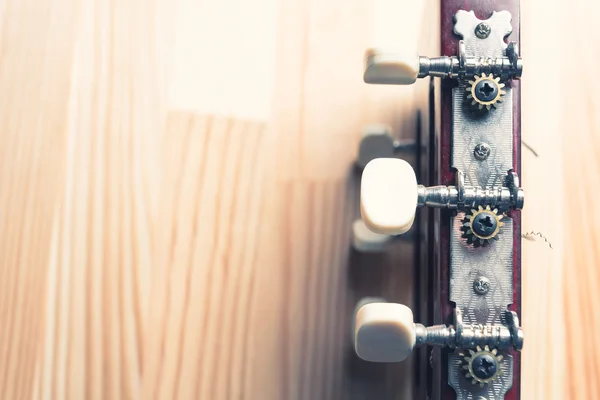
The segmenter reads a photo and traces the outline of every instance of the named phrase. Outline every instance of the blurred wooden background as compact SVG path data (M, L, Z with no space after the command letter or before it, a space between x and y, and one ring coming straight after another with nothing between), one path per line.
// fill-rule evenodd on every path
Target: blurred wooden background
M349 318L356 298L361 294L360 280L375 280L398 301L410 300L407 262L396 248L384 261L386 268L371 265L349 250L351 220L357 216L356 180L351 167L363 125L374 122L390 122L399 135L412 136L416 108L426 106L426 82L403 88L368 87L361 80L363 50L370 45L393 45L438 56L438 7L436 1L370 0L4 0L0 1L0 399L249 399L253 400L410 398L401 382L407 365L384 372L379 366L357 367L349 346ZM523 137L540 155L524 151L525 231L541 231L552 241L553 251L540 241L524 241L524 314L523 399L600 399L600 229L600 214L595 209L600 181L600 99L595 71L600 60L600 6L594 1L523 0L522 4L523 102Z

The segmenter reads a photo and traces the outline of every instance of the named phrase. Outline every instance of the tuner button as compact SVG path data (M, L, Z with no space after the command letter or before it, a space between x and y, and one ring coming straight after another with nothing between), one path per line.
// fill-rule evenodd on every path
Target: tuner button
M354 309L353 316L351 323L351 327L350 336L352 342L352 346L355 347L355 343L356 321L356 315L359 309L365 305L372 303L387 303L386 299L379 297L362 297L356 304Z
M406 85L413 84L417 79L419 71L419 59L418 55L412 54L405 54L377 49L368 49L365 55L365 61L364 82L372 84L387 84Z
M356 250L363 252L380 252L385 251L394 238L389 235L375 233L368 229L364 222L360 219L354 221L353 226L353 245Z
M403 160L394 158L378 158L368 163L363 171L361 183L361 210L362 218L369 230L375 233L393 235L402 234L408 231L413 223L418 200L418 187L415 173L410 164Z
M390 158L394 156L395 147L389 126L385 125L370 125L365 128L363 137L360 143L357 160L357 164L361 169L365 167L367 163L377 158Z
M355 351L360 358L372 362L399 362L405 360L411 353L416 341L416 334L412 311L407 307L401 304L387 303L371 303L363 306L356 312L355 335Z

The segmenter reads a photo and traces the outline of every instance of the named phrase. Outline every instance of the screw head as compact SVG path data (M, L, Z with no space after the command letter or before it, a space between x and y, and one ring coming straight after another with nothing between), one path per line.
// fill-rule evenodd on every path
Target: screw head
M496 359L492 355L488 354L478 354L472 361L472 367L473 373L478 379L485 380L491 378L495 375L498 369L498 364Z
M483 142L478 144L477 144L474 149L474 154L475 158L482 161L483 160L487 159L491 152L491 148L488 143Z
M473 288L475 292L479 295L484 295L488 293L491 286L491 282L487 277L481 276L475 279L473 283Z
M481 22L481 23L477 25L475 29L475 33L478 38L483 39L487 38L490 34L491 33L491 29L490 25L485 22Z
M497 228L498 222L496 216L491 212L485 211L476 215L472 223L472 228L474 233L481 237L488 237L493 235Z
M483 79L478 82L475 87L474 91L474 95L482 102L488 102L492 101L498 97L499 88L497 83L491 79Z

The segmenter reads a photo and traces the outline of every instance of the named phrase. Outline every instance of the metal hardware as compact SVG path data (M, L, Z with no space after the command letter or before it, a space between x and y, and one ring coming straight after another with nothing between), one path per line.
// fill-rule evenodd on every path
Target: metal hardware
M464 37L459 43L457 56L447 56L432 58L423 56L419 57L419 70L418 77L423 78L428 76L453 79L485 74L492 74L499 77L503 80L514 79L520 79L523 71L523 63L519 54L518 43L510 42L508 46L503 42L503 38L512 32L512 28L510 24L511 16L508 11L496 12L486 21L482 22L475 17L474 13L461 10L456 15L455 33ZM468 55L466 42L471 38L477 39L479 43L474 44L481 50L486 50L493 38L502 42L502 53L488 56L485 51L468 52L477 56ZM493 29L496 33L491 35Z
M498 222L496 216L490 216L485 210L475 216L471 225L471 228L476 235L483 237L488 237L492 236L498 227Z
M456 187L465 202L473 197L473 187L480 188L483 193L475 197L486 201L493 208L503 209L507 206L520 210L524 203L524 193L519 187L518 176L513 172L513 90L510 84L500 89L506 92L493 112L483 114L470 112L469 107L473 99L466 99L465 92L472 94L475 87L462 79L452 92L452 141L451 166L457 170ZM502 326L509 330L513 348L519 350L523 344L523 334L516 315L507 310L513 299L513 234L499 235L485 247L469 246L464 237L465 214L459 211L452 219L450 229L450 292L449 299L461 312L464 323L473 326ZM491 73L502 80L520 78L523 67L516 42L512 42L507 45L504 40L512 31L511 14L506 11L495 12L485 21L478 19L473 12L461 10L455 16L454 32L463 38L458 47L458 58L465 60L464 70L468 73L478 68L468 68L466 60L473 58L488 60L486 68L480 68L478 76ZM448 360L448 383L456 392L457 400L475 399L480 397L486 399L503 399L508 390L512 387L513 359L508 349L488 343L490 348L497 348L503 359L498 363L499 371L497 377L483 385L473 385L473 377L465 377L464 357L459 350L450 354ZM477 35L476 28L483 22L490 26L490 34L484 40ZM501 231L513 232L513 220L506 216L502 220L503 226ZM481 276L490 280L485 296L476 289L487 287L477 282ZM481 144L485 144L490 152L484 157L485 150L480 153L474 150ZM504 59L501 67L499 63L489 66L489 60ZM478 345L485 350L485 345Z
M490 154L491 150L490 146L487 143L483 142L476 145L474 151L474 155L476 159L482 161L486 159L487 159Z
M453 79L485 74L491 74L501 77L502 80L515 79L520 79L523 72L523 63L519 53L518 43L514 42L510 42L503 54L494 56L486 56L482 54L478 54L478 56L467 56L467 48L465 41L468 39L463 31L455 27L455 32L465 38L459 42L457 56L446 56L431 58L424 56L419 56L419 69L418 78L423 78L428 76ZM503 27L497 31L509 34L512 29L509 18L508 28ZM483 23L489 28L488 37L491 32L491 26L487 21L476 26L479 28ZM458 19L461 12L459 11L456 18ZM496 15L505 15L500 13L493 13ZM476 37L480 38L476 33ZM490 20L495 16L493 15ZM508 15L510 19L510 13Z
M471 348L488 346L492 348L504 349L513 348L517 350L521 350L523 343L523 337L522 330L519 326L518 317L512 315L510 311L506 311L510 316L505 316L506 325L502 324L467 324L463 323L463 318L462 311L456 307L455 312L455 326L439 325L427 327L421 324L415 324L416 340L416 346L421 346L425 345L446 347L453 348Z
M488 379L494 376L498 369L498 365L495 359L491 355L486 354L475 356L472 362L473 372L474 376L480 379Z
M483 102L488 102L494 99L498 96L499 89L497 85L492 85L489 81L485 80L480 80L475 86L474 92L476 93L475 98Z
M478 38L483 39L487 38L490 35L491 31L491 27L486 23L484 22L480 22L475 29L475 33Z
M498 186L485 189L479 186L468 186L464 184L464 174L461 170L456 173L457 181L457 186L438 186L426 187L422 185L418 185L418 206L426 206L438 208L444 208L464 210L468 210L482 206L486 206L497 207L503 209L522 209L524 202L524 194L523 189L517 187L518 183L518 177L514 172L510 171L507 176L506 181L509 186Z
M489 290L491 285L491 281L486 277L482 276L478 276L474 281L473 284L473 288L475 292L479 295L483 295L487 294Z
M505 223L501 221L506 217L501 213L499 214L497 208L491 209L490 205L485 207L479 206L478 209L471 209L461 221L464 224L460 227L463 232L461 237L467 239L467 244L477 247L490 245L493 240L498 241L501 230Z
M488 354L478 354L480 355L475 355L471 363L473 371L473 376L478 379L485 380L489 379L496 375L499 367L497 362L495 358Z
M488 345L482 348L478 346L476 350L471 349L460 354L463 358L464 364L463 369L466 370L465 377L470 380L473 385L478 385L482 388L486 385L494 382L502 373L502 369L501 367L504 356L498 353L497 349L490 349Z
M432 77L456 79L474 75L491 74L501 77L502 80L515 79L520 79L523 71L523 64L517 52L511 52L510 56L494 57L480 57L446 56L430 58L425 56L419 56L419 69L418 78ZM515 49L517 48L515 42Z
M464 354L457 351L449 355L448 366L450 371L456 372L450 374L448 384L456 391L457 399L497 400L503 399L507 391L512 387L513 367L513 359L509 352L498 352L502 357L501 362L496 359L498 367L498 371L495 377L489 382L482 385L477 380L473 385L473 376L469 373L467 374L464 368L465 364L465 358Z
M472 80L468 80L468 85L465 89L467 94L466 98L472 106L480 110L491 110L492 107L497 108L497 104L502 102L504 100L503 96L506 95L506 90L502 90L506 87L506 84L500 82L500 78L491 74L487 76L485 73L480 76L474 76Z

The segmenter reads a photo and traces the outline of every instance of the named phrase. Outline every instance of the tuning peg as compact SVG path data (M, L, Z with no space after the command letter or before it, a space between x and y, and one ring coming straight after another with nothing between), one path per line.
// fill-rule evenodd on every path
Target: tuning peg
M356 163L361 170L372 160L378 158L390 158L399 152L410 152L416 150L416 144L414 140L408 140L400 141L394 140L391 133L391 129L388 125L382 124L375 124L365 127L362 139L360 143Z
M416 334L412 311L404 305L392 303L369 303L359 308L355 317L355 337L354 341L356 354L361 358L367 361L378 362L400 362L407 358L411 353L416 342Z
M513 171L509 171L505 179L505 186L494 187L483 189L478 186L465 186L464 181L464 175L461 170L456 173L457 186L439 186L427 187L417 184L416 175L410 164L403 160L395 158L381 158L370 161L363 170L360 197L362 218L369 230L376 233L390 235L398 235L407 232L413 224L417 207L424 206L464 210L476 209L480 206L484 207L488 206L504 210L509 208L522 209L524 202L524 192L519 186L518 176Z
M370 161L363 171L360 197L362 218L368 229L376 233L390 235L403 234L411 228L414 220L418 197L418 187L415 173L412 167L404 160L393 158L381 158Z
M353 224L353 246L357 251L364 252L382 252L386 250L394 239L394 236L383 234L375 233L368 229L362 219L356 219Z
M387 84L406 85L413 84L417 79L429 76L434 77L455 79L461 77L485 74L492 74L504 80L509 79L518 79L522 76L523 65L518 53L518 47L515 42L508 46L505 56L494 58L486 58L467 56L464 41L459 41L458 56L445 56L432 58L383 49L370 49L366 51L365 59L364 82L374 84Z
M507 324L463 324L462 319L462 312L455 308L454 325L449 326L439 325L429 327L414 323L413 314L409 307L401 304L378 302L369 302L359 307L355 315L354 336L354 343L356 354L361 358L367 361L378 362L399 362L405 360L412 352L414 347L426 345L454 348L470 348L487 346L498 349L514 348L521 351L523 344L523 334L516 312L505 310L503 319Z
M362 297L357 303L355 307L351 324L351 332L350 337L352 342L352 346L355 347L355 343L356 321L356 316L359 309L368 304L375 303L388 303L385 299L381 297Z
M368 49L365 55L365 61L364 82L374 84L387 84L406 85L413 84L417 79L419 72L419 58L415 53L414 55L399 52L389 51L381 49Z
M357 161L356 162L359 168L364 168L371 160L378 158L389 158L394 157L394 141L392 137L390 127L386 125L381 124L379 125L370 125L365 127L362 139L359 146Z

